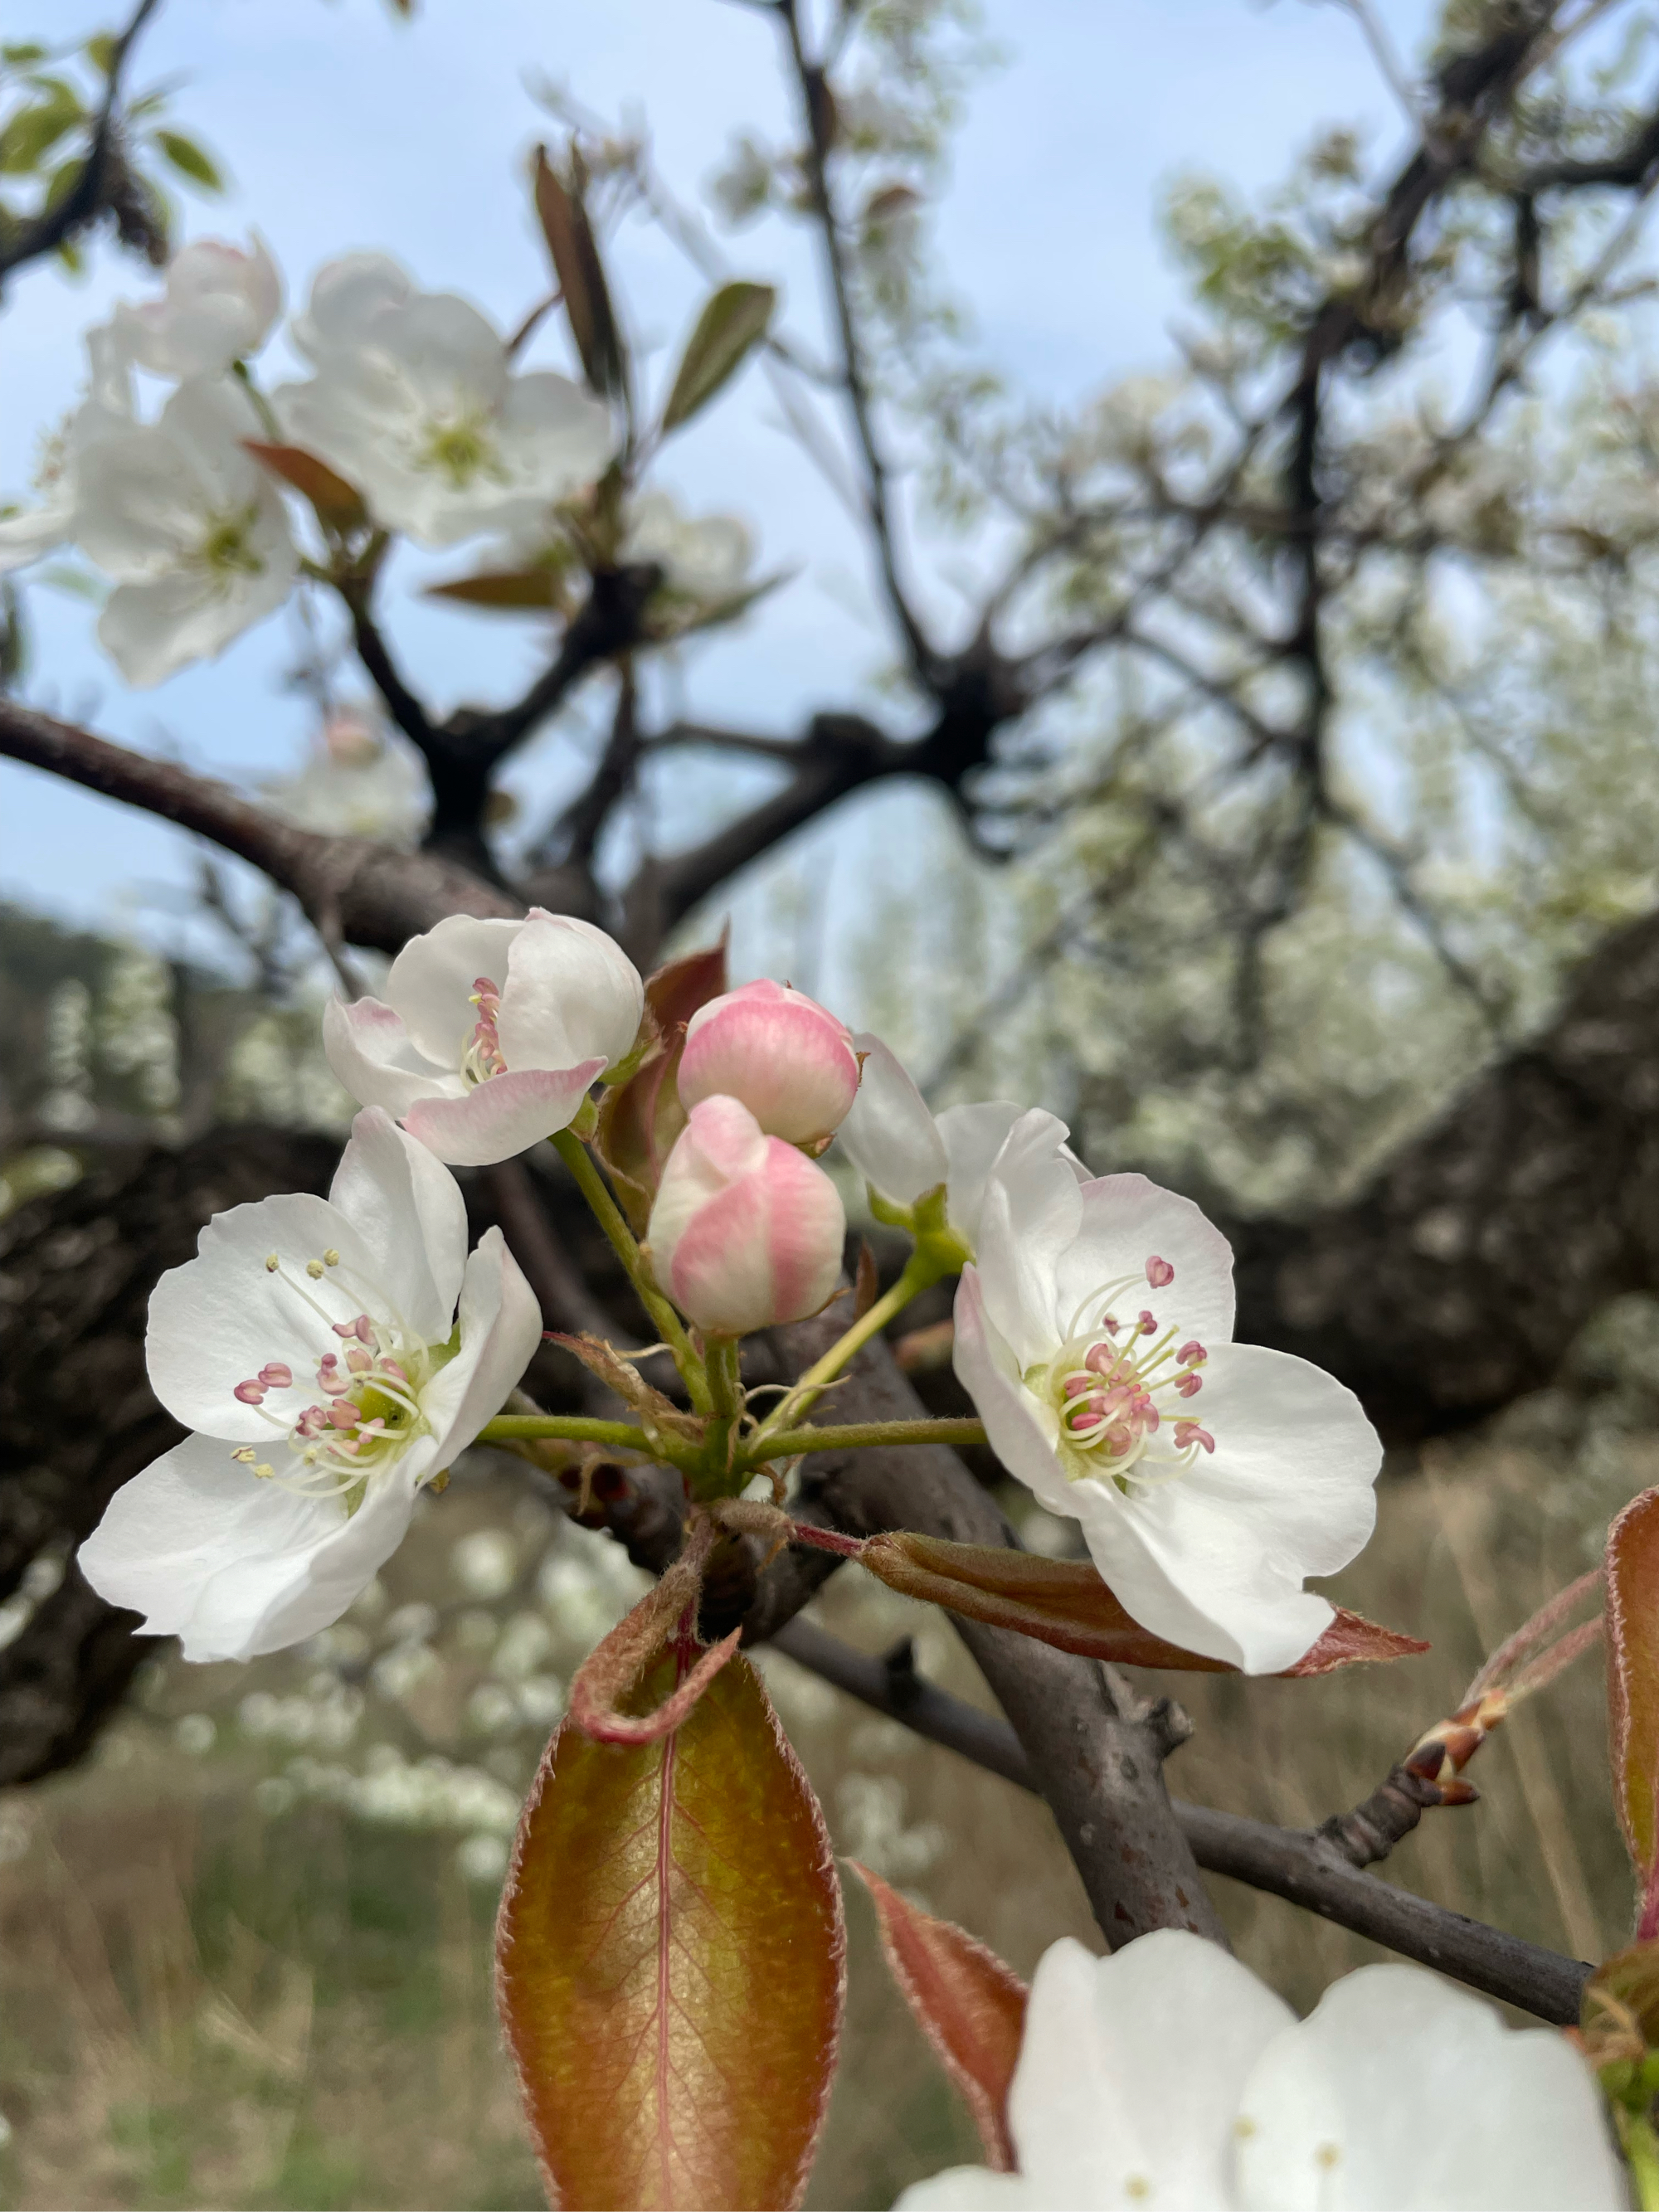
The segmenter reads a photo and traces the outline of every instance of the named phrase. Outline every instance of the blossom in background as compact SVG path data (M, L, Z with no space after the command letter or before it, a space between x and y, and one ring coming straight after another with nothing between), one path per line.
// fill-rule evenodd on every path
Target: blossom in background
M854 1034L851 1043L863 1061L860 1090L837 1133L842 1151L877 1196L895 1209L908 1209L929 1192L945 1186L947 1224L970 1255L976 1246L985 1181L1009 1133L1026 1109L1007 1101L956 1105L934 1116L896 1056L874 1034ZM1085 1180L1088 1170L1066 1146L1067 1129L1056 1117L1042 1117L1054 1151L1077 1180Z
M289 1644L337 1620L403 1538L418 1490L441 1473L498 1411L540 1340L540 1310L496 1228L467 1256L465 1208L453 1176L382 1111L359 1114L326 1200L307 1193L276 1196L216 1216L201 1235L197 1258L164 1275L151 1298L146 1350L150 1383L164 1407L195 1432L120 1489L78 1557L88 1580L107 1601L143 1613L145 1633L180 1635L187 1660L244 1659Z
M733 1335L803 1318L823 1306L836 1290L842 1261L846 1224L840 1197L828 1176L791 1143L766 1134L745 1105L728 1097L710 1097L696 1104L665 1165L650 1218L647 1243L659 1282L694 1325L709 1332Z
M94 448L109 437L131 429L135 425L129 360L125 349L116 342L110 325L100 325L86 332L89 373L85 397L44 441L33 484L40 501L34 507L0 515L0 576L27 566L63 545L74 537L85 462Z
M331 1000L324 1017L324 1047L337 1079L360 1102L383 1107L444 1161L481 1166L508 1158L569 1125L593 1081L634 1048L643 1012L643 984L633 964L605 933L585 921L532 908L525 921L450 916L402 948L386 976L386 1000Z
M726 1095L741 1100L765 1133L799 1146L826 1143L847 1115L860 1085L860 1063L849 1032L837 1018L805 994L766 978L723 994L701 1007L690 1017L678 1076L679 1096L688 1109L710 1096Z
M281 276L264 244L256 234L246 251L218 240L199 240L181 250L167 266L164 293L158 301L117 307L111 327L114 339L139 367L178 381L221 373L260 348L281 311L283 295Z
M1076 1519L1103 1577L1136 1620L1174 1644L1260 1674L1289 1667L1310 1648L1333 1617L1330 1605L1302 1588L1304 1576L1333 1572L1361 1550L1373 1527L1381 1443L1352 1392L1319 1369L1289 1355L1232 1341L1231 1249L1194 1205L1133 1174L1079 1182L1054 1150L1052 1117L1034 1110L1017 1122L985 1183L975 1266L964 1268L956 1300L955 1364L1001 1463L1053 1513Z
M295 775L265 781L260 787L266 804L295 825L326 833L362 836L404 851L415 848L430 811L430 791L424 767L409 745L389 732L372 709L345 705L329 716L308 760Z
M152 686L191 661L212 656L286 600L297 574L297 557L280 495L242 444L260 435L259 423L246 394L227 379L203 379L180 386L155 425L128 425L99 440L95 466L82 471L73 529L81 548L117 582L100 618L99 638L131 684Z
M565 377L545 371L514 374L501 337L477 309L454 295L421 293L401 265L382 254L361 253L326 264L315 279L307 310L292 326L295 343L316 366L313 379L278 388L272 401L288 436L329 463L363 493L379 522L431 546L444 546L484 530L508 528L595 480L609 462L616 441L606 406Z
M689 516L669 493L653 489L638 493L629 505L619 558L624 563L655 562L662 568L664 586L672 592L709 605L734 599L744 590L753 557L753 542L748 528L738 518L722 514Z
M1611 2212L1628 2201L1593 2076L1577 2051L1555 2030L1508 2030L1495 2008L1416 1966L1366 1966L1335 1982L1305 2022L1237 1960L1195 1935L1165 1929L1098 1960L1066 1938L1047 1951L1034 1977L1007 2111L1018 2172L959 2167L907 2190L897 2203L908 2212L1128 2212L1142 2205L1183 2212Z

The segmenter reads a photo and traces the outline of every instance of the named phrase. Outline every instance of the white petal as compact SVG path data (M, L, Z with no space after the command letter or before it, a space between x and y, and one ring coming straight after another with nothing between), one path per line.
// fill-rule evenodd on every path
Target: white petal
M1061 1156L1066 1127L1041 1109L1021 1115L998 1154L984 1191L976 1248L988 1313L1024 1368L1053 1357L1068 1316L1060 1315L1059 1275L1065 1255L1077 1237L1083 1218L1083 1202L1073 1170Z
M456 1180L426 1146L398 1128L388 1114L377 1107L359 1113L330 1188L329 1201L357 1230L374 1261L373 1285L392 1300L409 1334L428 1344L442 1343L449 1335L467 1260L467 1224L464 1198Z
M1220 1947L1185 1931L1164 1929L1145 1936L1097 1960L1067 1938L1049 1948L1034 1976L1021 2051L1008 2100L1011 2132L1033 2203L1058 2207L1225 2207L1238 2095L1254 2064L1294 2017L1282 2001Z
M197 572L185 570L118 586L106 602L98 625L98 637L128 682L139 689L151 687L193 662L215 657L241 634L274 611L287 599L295 570L289 560L254 577L239 576L228 588Z
M299 1640L337 1620L402 1540L413 1508L414 1480L399 1467L378 1478L350 1518L340 1499L307 1499L253 1475L220 1439L192 1436L123 1486L77 1555L87 1580L109 1601L144 1613L143 1633L180 1635L189 1661L246 1659Z
M0 576L28 565L63 544L73 532L74 506L69 499L53 499L34 508L0 519Z
M837 1131L837 1140L857 1172L884 1199L896 1206L907 1206L946 1181L949 1165L945 1143L921 1094L896 1055L872 1033L854 1034L854 1049L865 1056L858 1093Z
M411 1041L400 1015L380 1000L368 997L349 1002L334 997L325 1006L322 1028L325 1054L334 1074L349 1093L365 1105L378 1106L400 1118L422 1097L464 1096L466 1086L459 1074L427 1059Z
M1237 2166L1240 2203L1259 2212L1601 2212L1628 2203L1622 2172L1612 2149L1600 2094L1588 2067L1563 2036L1551 2030L1509 2031L1494 2008L1413 1966L1365 1966L1332 1985L1310 2018L1274 2039L1243 2087Z
M420 1407L434 1431L430 1467L434 1473L447 1466L497 1413L520 1380L541 1340L543 1319L538 1304L497 1227L487 1231L467 1261L459 1304L460 1349L422 1394Z
M950 1107L939 1115L937 1126L948 1155L948 1214L951 1224L972 1249L976 1247L985 1182L1002 1147L1025 1110L1011 1101L994 1101ZM1087 1182L1089 1172L1065 1142L1066 1127L1056 1121L1057 1149L1078 1182Z
M547 915L538 908L526 919L511 945L502 985L497 1035L507 1068L514 1072L567 1068L597 1057L609 1065L625 1057L635 1042L644 1006L643 982L630 960L604 931L575 918Z
M1116 1312L1151 1311L1161 1332L1170 1325L1208 1347L1231 1340L1234 1314L1231 1247L1191 1200L1157 1186L1140 1175L1124 1174L1086 1181L1082 1184L1083 1213L1078 1236L1056 1269L1059 1326L1068 1332L1079 1304L1104 1285L1127 1276L1133 1285L1114 1298ZM1157 1291L1146 1279L1146 1262L1152 1257L1163 1258L1176 1269L1169 1286ZM1097 1304L1088 1314L1091 1321L1101 1310Z
M404 1116L406 1128L441 1159L457 1165L487 1165L517 1155L568 1126L580 1109L589 1087L603 1072L605 1062L596 1058L565 1070L532 1070L499 1074L465 1091L461 1097L431 1097L416 1102Z
M1305 1576L1333 1572L1362 1549L1375 1523L1374 1480L1382 1459L1380 1442L1352 1394L1322 1370L1287 1355L1250 1346L1220 1346L1202 1371L1203 1390L1182 1408L1216 1438L1213 1455L1200 1451L1188 1470L1156 1486L1132 1482L1127 1497L1109 1480L1070 1484L1072 1504L1100 1573L1136 1620L1173 1642L1255 1673L1272 1673L1291 1664L1307 1650L1332 1618L1328 1601L1302 1589ZM1168 1425L1155 1443L1165 1447Z
M393 961L386 985L386 999L404 1021L418 1051L442 1068L459 1068L477 1021L477 1007L471 1003L477 980L487 977L499 990L506 980L510 947L526 924L520 920L453 915L408 942Z
M478 310L457 295L422 293L379 319L374 329L374 343L395 360L404 377L434 413L470 414L498 408L506 393L507 368L503 339Z
M314 279L307 311L294 319L291 335L301 351L316 362L342 352L353 353L372 342L387 310L403 306L414 294L414 283L404 267L391 257L375 251L343 255L323 265Z
M594 481L603 472L617 445L608 407L569 380L551 372L534 372L510 379L501 409L501 426L507 464L517 477L535 489L544 503L560 500Z
M186 1425L212 1436L248 1443L274 1441L315 1391L308 1380L322 1354L340 1350L331 1325L366 1310L386 1316L384 1299L370 1297L376 1256L350 1223L324 1200L311 1194L284 1194L217 1214L201 1232L197 1257L163 1275L150 1297L145 1357L152 1388L167 1409ZM272 1361L287 1364L296 1379L291 1390L271 1392L264 1408L244 1405L231 1393ZM342 1263L312 1279L306 1267L331 1249L339 1250ZM279 1271L270 1272L264 1262L271 1253L279 1256Z
M1057 2212L1048 2199L1036 2194L1024 2176L996 2172L984 2167L957 2167L907 2188L895 2202L894 2212L1016 2212L1016 2208L1030 2208L1030 2212Z

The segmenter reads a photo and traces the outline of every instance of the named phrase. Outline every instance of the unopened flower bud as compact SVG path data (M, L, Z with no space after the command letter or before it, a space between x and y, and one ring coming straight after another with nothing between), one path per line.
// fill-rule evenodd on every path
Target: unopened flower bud
M666 1161L651 1217L648 1243L659 1281L695 1326L714 1334L737 1334L801 1318L823 1306L835 1289L842 1262L846 1225L841 1200L828 1176L788 1142L765 1133L746 1105L730 1096L715 1096L698 1101Z
M832 1135L851 1107L860 1083L860 1062L847 1027L810 997L769 980L761 980L714 999L691 1016L678 1075L679 1096L689 1109L716 1095L740 1100L764 1132L799 1146L822 1142Z

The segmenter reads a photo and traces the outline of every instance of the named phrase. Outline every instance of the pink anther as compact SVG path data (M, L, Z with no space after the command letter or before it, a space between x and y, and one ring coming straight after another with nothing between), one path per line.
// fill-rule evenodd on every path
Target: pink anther
M1197 1446L1200 1447L1207 1453L1213 1453L1215 1447L1213 1437L1194 1419L1181 1419L1175 1425L1175 1442L1177 1449L1183 1450Z
M1116 1347L1109 1344L1096 1343L1085 1357L1085 1365L1095 1374L1105 1376L1112 1373L1119 1364L1121 1355Z
M313 1404L303 1411L295 1424L295 1434L310 1440L321 1434L328 1421L328 1408Z
M348 1399L337 1399L328 1410L328 1420L335 1428L348 1430L355 1428L358 1424L361 1410L355 1402Z
M258 1380L268 1389L285 1389L291 1387L294 1380L293 1372L289 1365L281 1362L270 1362L260 1370Z
M409 1378L406 1372L398 1363L389 1358L380 1361L381 1374L398 1382L407 1383Z
M1116 1337L1121 1325L1113 1315L1106 1315L1102 1317L1099 1326L1106 1334L1113 1337Z
M1063 1395L1069 1399L1075 1399L1089 1390L1092 1387L1087 1376L1074 1374L1066 1377L1063 1385Z
M1202 1388L1202 1379L1196 1372L1188 1372L1174 1385L1176 1392L1184 1399L1195 1395Z
M375 1340L373 1322L368 1314L360 1314L356 1319L353 1327L356 1337L363 1345L372 1346Z
M1138 1334L1143 1335L1150 1335L1157 1333L1158 1325L1153 1315L1148 1310L1142 1310L1138 1319Z
M347 1367L355 1374L361 1375L369 1370L374 1365L372 1356L355 1343L345 1357Z
M265 1387L259 1379L250 1379L240 1382L234 1389L233 1395L242 1403L255 1407L261 1405L265 1395Z
M1202 1364L1207 1360L1207 1352L1200 1343L1195 1340L1189 1340L1181 1347L1176 1356L1178 1364L1190 1368Z
M1164 1258L1154 1255L1148 1258L1146 1263L1146 1274L1149 1285L1156 1290L1164 1288L1173 1281L1175 1275L1174 1267Z

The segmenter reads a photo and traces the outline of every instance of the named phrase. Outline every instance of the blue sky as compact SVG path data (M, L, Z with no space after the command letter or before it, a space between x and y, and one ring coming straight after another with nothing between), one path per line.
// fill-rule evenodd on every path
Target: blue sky
M180 78L175 111L225 159L234 185L229 203L188 205L189 234L264 234L297 301L318 263L353 246L392 250L430 288L462 290L507 326L539 293L545 271L520 183L525 150L548 129L526 87L539 74L605 113L643 110L664 171L693 200L739 127L781 140L791 122L767 24L757 11L714 0L427 0L414 25L395 23L380 0L165 0L137 76ZM1154 227L1158 188L1180 169L1199 165L1251 187L1275 179L1317 122L1358 122L1381 157L1398 136L1398 121L1347 10L1321 0L988 0L985 25L1006 58L974 92L937 234L982 356L1028 392L1068 404L1123 374L1163 364L1181 293ZM763 563L799 572L757 617L687 656L680 680L686 702L702 716L787 732L817 706L869 705L890 645L873 612L860 548L804 456L782 434L758 378L726 396L666 456L660 479L690 504L738 511L757 533ZM206 665L143 695L126 692L93 642L88 610L40 590L33 695L133 744L162 748L233 779L283 769L304 751L307 711L277 686L295 636L279 617ZM189 864L180 839L163 827L31 772L0 763L0 890L78 920L131 914L135 887L182 880ZM101 252L82 284L37 267L15 282L0 323L0 494L23 490L36 438L70 399L81 374L79 332L118 299L147 292L138 265ZM393 591L389 621L408 665L438 702L509 692L534 664L533 627L435 608ZM631 222L616 257L635 331L660 367L693 315L702 288L660 235ZM780 283L797 327L817 327L818 274L800 238L769 223L726 240L739 273ZM902 842L926 802L889 790L831 825L835 845ZM107 0L4 0L7 32L92 30L109 20ZM571 742L554 735L514 771L522 792L545 794ZM1424 0L1385 0L1378 11L1410 52L1429 12ZM562 339L548 332L536 357L556 364Z

